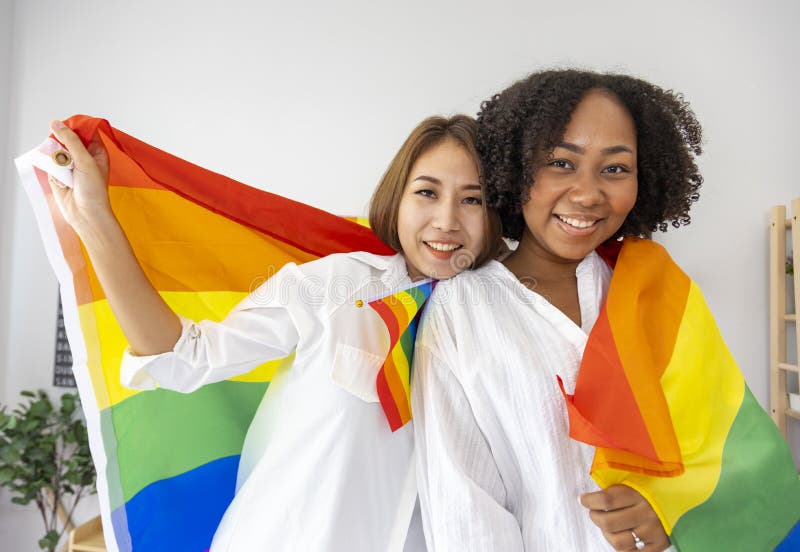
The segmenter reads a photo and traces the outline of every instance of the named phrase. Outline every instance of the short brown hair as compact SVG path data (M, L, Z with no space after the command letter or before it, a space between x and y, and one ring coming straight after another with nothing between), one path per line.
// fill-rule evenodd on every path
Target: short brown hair
M476 166L482 185L483 178L480 160L476 147L477 125L475 119L467 115L459 114L451 117L433 116L424 120L415 127L392 160L374 192L370 203L369 218L370 226L379 238L397 252L402 252L397 227L399 206L411 169L418 158L428 150L446 140L453 140L465 149ZM500 249L501 237L499 218L495 212L487 208L483 200L485 242L475 261L475 266L479 266L495 257Z

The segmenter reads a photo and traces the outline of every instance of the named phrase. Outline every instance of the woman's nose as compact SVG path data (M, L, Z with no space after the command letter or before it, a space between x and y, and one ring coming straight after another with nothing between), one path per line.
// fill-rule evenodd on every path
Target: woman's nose
M435 228L444 232L448 232L458 230L460 227L460 223L458 215L458 210L456 206L452 205L448 202L441 202L439 206L437 206L432 223Z
M569 197L571 201L583 206L591 206L603 201L604 195L599 176L591 173L577 175L575 183L573 187L570 191Z

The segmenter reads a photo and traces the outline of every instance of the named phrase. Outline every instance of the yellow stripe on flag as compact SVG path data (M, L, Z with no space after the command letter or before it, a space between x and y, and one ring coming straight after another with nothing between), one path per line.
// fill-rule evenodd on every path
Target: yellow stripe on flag
M408 359L403 351L402 347L399 345L392 350L391 354L397 373L398 378L402 386L404 395L402 395L403 400L407 400L409 396L409 391L410 387L409 382L410 367L408 361ZM402 397L394 397L399 400ZM394 396L394 388L393 391Z
M95 350L89 354L90 363L90 373L95 389L106 389L106 397L98 407L102 410L118 403L140 392L123 387L120 382L120 365L127 342L106 300L101 300L88 305L82 305L79 309L84 335L89 335L89 328L100 328L98 338L103 345L100 351L96 351L98 340L93 340ZM184 317L194 320L209 320L218 321L224 318L230 310L248 294L241 292L218 292L162 292L161 295L174 311ZM234 381L263 382L270 381L280 364L281 358L263 364L248 373L230 379ZM96 366L96 359L100 359L103 368Z
M714 491L720 476L724 445L744 396L745 384L734 360L727 348L698 287L692 283L675 344L674 353L661 379L681 452L686 464L694 467L677 477L656 477L605 468L591 474L602 488L619 483L625 483L640 492L653 506L668 534L683 514L707 500ZM704 336L703 348L698 348L697 340L698 335ZM715 372L710 371L708 367L715 367Z

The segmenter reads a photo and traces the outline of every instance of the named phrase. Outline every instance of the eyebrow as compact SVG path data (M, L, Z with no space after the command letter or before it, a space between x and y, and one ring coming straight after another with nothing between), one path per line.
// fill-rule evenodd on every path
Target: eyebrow
M421 180L433 183L434 184L441 185L441 181L437 178L425 175L418 175L414 180L414 182Z
M434 177L429 176L425 175L419 175L411 182L415 182L421 180L429 182L433 184L440 185L442 184L440 180ZM470 191L472 190L481 191L482 189L479 184L467 184L461 189Z
M623 145L617 145L602 149L601 152L604 155L610 155L618 153L633 153L633 151L630 147ZM575 144L566 142L561 142L555 145L555 148L561 148L566 149L575 153L581 154L585 154L585 149Z

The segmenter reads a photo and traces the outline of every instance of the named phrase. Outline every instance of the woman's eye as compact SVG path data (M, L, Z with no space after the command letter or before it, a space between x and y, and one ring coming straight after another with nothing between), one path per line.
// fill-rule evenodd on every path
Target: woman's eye
M569 161L561 159L557 159L548 163L548 165L557 168L564 169L568 169L572 167L572 165Z
M415 192L415 194L420 195L424 197L428 197L431 198L435 197L435 194L433 190L427 189L420 189Z
M468 197L463 199L464 203L471 205L482 205L483 202L481 197Z
M621 165L614 165L607 167L602 171L604 172L612 174L620 174L629 172L629 170L625 167Z

